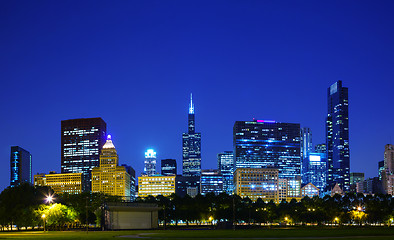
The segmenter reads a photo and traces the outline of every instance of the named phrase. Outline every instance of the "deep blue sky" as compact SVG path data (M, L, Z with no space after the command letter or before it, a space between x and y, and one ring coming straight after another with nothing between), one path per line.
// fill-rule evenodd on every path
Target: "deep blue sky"
M0 137L0 191L9 185L10 167L10 146L18 145L33 153L33 172L60 171L60 120L88 117L103 117L120 156L120 162L132 165L139 175L142 170L145 150L152 146L157 152L158 159L176 158L181 169L181 135L187 128L187 116L189 96L192 91L195 100L196 128L202 135L202 168L217 168L216 154L232 148L232 128L235 120L270 119L282 122L293 122L312 129L314 145L325 141L326 89L340 78L349 91L351 170L365 172L368 177L377 176L377 162L383 159L384 146L394 137L393 119L394 61L394 1L196 1L0 1L0 108L1 114Z

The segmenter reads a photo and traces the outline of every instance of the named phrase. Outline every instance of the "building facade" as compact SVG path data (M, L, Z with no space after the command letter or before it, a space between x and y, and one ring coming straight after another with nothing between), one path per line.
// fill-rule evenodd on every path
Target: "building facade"
M327 173L326 160L326 154L324 153L318 153L310 152L307 157L303 160L303 168L302 181L304 184L311 183L318 188L322 190L324 190L326 186Z
M161 162L161 175L165 175L163 176L170 175L177 175L177 163L175 159L162 159Z
M156 153L153 149L149 149L145 152L144 169L144 175L151 176L157 175L156 168Z
M309 183L301 187L301 198L303 198L307 196L311 198L315 196L319 196L319 188L313 185L312 183Z
M394 145L390 144L386 144L388 145L385 145L384 158L384 170L382 176L382 185L384 190L386 194L394 195Z
M312 132L310 128L304 127L305 128L301 128L301 137L300 141L301 149L301 158L302 160L308 157L309 153L313 151L312 144Z
M279 169L279 178L294 179L301 176L300 135L300 124L286 123L281 123L273 121L261 120L255 120L253 121L236 121L234 125L233 132L234 160L235 169L240 168L254 168L271 167Z
M100 156L100 166L92 169L92 192L99 192L104 193L109 195L118 196L125 200L130 200L130 175L123 166L119 166L119 158L110 136L108 138L102 149Z
M349 139L349 126L348 103L348 88L342 87L342 81L339 80L330 86L327 91L328 114L326 120L326 135L327 157L328 172L327 177L327 183L329 188L331 188L337 183L346 193L350 188L350 162Z
M134 200L136 197L137 192L136 191L136 181L135 172L134 168L130 166L125 164L121 164L121 166L123 166L128 174L130 175L130 200Z
M364 173L356 172L351 172L350 175L350 184L352 185L357 183L358 182L364 181Z
M192 96L191 96L189 108L188 121L188 133L183 133L182 137L183 145L183 165L182 174L185 176L201 176L201 133L195 132L195 114L194 105L192 100Z
M18 146L12 146L11 148L10 159L10 174L11 172L10 181L10 186L13 187L17 186L25 182L28 183L32 184L32 155L26 150Z
M72 194L78 194L82 193L83 175L82 173L66 173L62 174L62 173L51 172L48 174L40 174L34 175L34 186L47 186L51 188L56 194L61 194L65 193Z
M234 188L233 178L234 174L234 156L233 151L225 151L221 153L220 152L217 156L218 160L218 169L221 173L223 177L223 190L228 194L233 194Z
M155 196L162 195L166 197L176 192L176 176L167 176L158 175L154 176L144 176L138 177L138 197L144 198L150 196Z
M188 196L195 197L200 191L200 176L184 176L178 175L176 178L176 194L182 197L186 196L184 195L190 195Z
M100 118L85 118L81 119L74 119L61 121L61 173L83 173L83 191L91 191L91 170L95 167L99 167L99 160L100 152L106 140L106 123Z
M223 192L223 176L220 172L219 170L202 170L200 178L200 192L203 196L207 193L213 193L216 195L218 195Z

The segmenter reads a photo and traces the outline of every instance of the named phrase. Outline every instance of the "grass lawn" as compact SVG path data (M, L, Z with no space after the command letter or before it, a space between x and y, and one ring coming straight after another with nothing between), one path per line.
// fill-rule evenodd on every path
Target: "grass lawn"
M115 239L119 240L126 239L174 239L178 240L187 239L229 239L233 238L238 239L273 239L277 238L306 239L338 239L342 240L351 239L363 239L394 240L394 227L388 228L375 227L355 228L324 228L310 227L312 228L278 229L239 230L176 230L126 231L87 232L79 231L68 231L64 232L56 231L45 232L40 231L34 232L0 232L0 239L59 239L63 240L94 239L101 240L108 239ZM118 236L135 236L139 238L118 238Z

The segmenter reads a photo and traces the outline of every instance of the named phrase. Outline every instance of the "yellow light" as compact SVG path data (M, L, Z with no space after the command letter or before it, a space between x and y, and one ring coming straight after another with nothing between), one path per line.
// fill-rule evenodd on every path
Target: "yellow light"
M288 221L288 217L285 217L285 221Z
M333 220L338 221L339 220L338 217L334 217L336 218Z
M42 214L42 218L45 218L47 216L44 214Z
M213 219L213 217L211 215L209 218L209 221L212 221Z
M358 212L359 211L362 211L362 207L358 206L360 207L357 207Z

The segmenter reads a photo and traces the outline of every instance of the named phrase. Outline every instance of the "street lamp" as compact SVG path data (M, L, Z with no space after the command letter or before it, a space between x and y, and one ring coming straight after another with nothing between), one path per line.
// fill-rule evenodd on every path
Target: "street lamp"
M44 233L46 230L46 215L44 214L43 213L41 217L43 218L44 224Z
M54 200L54 199L53 195L49 194L50 195L46 196L46 200L45 198L46 203L50 203L49 204L53 202Z

